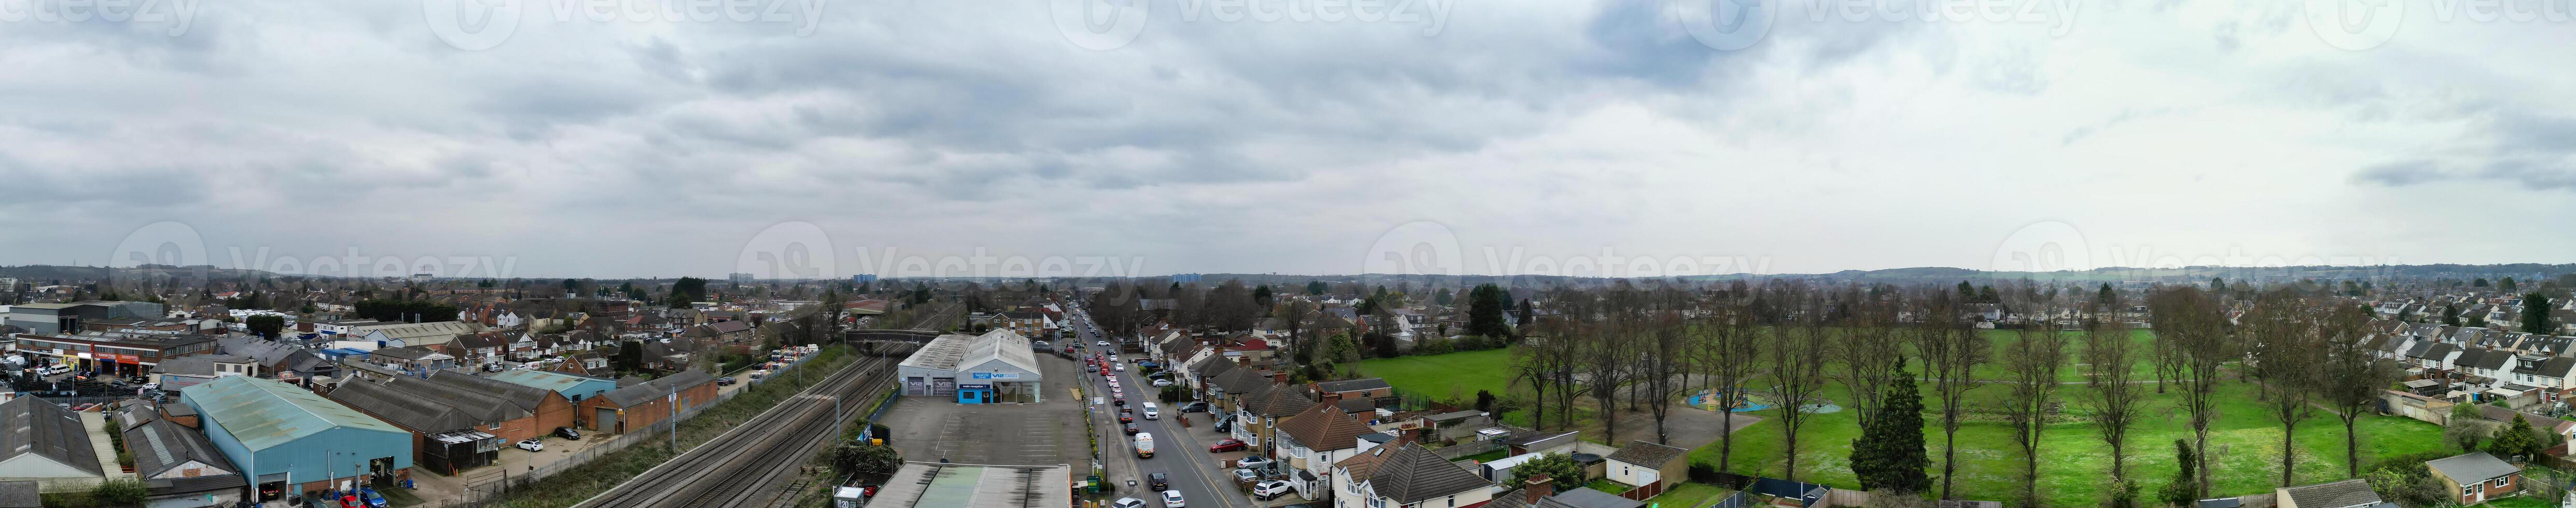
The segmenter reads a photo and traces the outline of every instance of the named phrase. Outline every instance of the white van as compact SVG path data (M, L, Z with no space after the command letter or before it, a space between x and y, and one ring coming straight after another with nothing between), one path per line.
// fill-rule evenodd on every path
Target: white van
M51 376L65 374L71 372L71 368L67 366L59 364L55 364L40 371L40 375Z
M1142 413L1144 419L1151 420L1159 420L1159 415L1158 406L1152 402L1144 402L1142 405Z

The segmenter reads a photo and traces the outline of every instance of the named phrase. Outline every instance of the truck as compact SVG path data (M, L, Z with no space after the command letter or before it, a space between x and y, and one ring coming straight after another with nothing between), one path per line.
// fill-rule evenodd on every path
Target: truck
M1153 434L1149 433L1138 433L1134 439L1134 445L1138 458L1151 458L1154 454Z

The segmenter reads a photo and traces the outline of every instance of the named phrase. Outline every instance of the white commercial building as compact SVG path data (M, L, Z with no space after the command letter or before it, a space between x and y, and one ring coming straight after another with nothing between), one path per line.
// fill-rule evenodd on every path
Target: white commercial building
M903 381L903 395L911 396L955 397L958 403L974 404L1004 402L1013 403L1036 403L1042 401L1042 374L1035 359L1030 340L1009 330L997 329L980 336L944 335L936 338L899 364L898 373Z

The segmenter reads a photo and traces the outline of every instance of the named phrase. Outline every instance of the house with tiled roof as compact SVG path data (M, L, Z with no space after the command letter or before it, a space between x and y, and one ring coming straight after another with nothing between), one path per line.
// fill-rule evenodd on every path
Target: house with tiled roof
M1251 449L1261 451L1266 455L1275 457L1279 451L1272 446L1281 420L1300 413L1317 404L1300 386L1273 382L1258 389L1240 401L1231 431L1236 439L1244 440Z
M1291 472L1291 481L1300 496L1308 500L1329 501L1330 486L1325 479L1330 476L1333 462L1376 447L1376 442L1362 437L1377 433L1358 419L1331 404L1314 404L1298 414L1288 417L1281 423L1275 447Z
M1350 501L1346 506L1384 507L1477 508L1493 500L1494 484L1448 461L1430 450L1408 440L1401 440L1357 454L1336 463L1332 477L1333 495L1337 500Z
M2432 460L2425 463L2433 478L2445 485L2448 496L2461 505L2477 505L2493 499L2514 496L2520 489L2521 469L2484 452L2475 452L2462 455Z

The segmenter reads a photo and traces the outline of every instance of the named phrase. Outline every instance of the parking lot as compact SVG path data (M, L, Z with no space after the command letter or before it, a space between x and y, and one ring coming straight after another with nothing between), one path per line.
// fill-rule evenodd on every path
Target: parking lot
M908 460L948 460L959 463L1003 465L1038 465L1075 464L1079 470L1090 467L1088 444L1084 438L1081 402L1068 389L1050 384L1044 403L961 405L946 397L915 396L901 398L879 423L892 430L892 444ZM1038 355L1045 380L1072 379L1078 374L1073 363L1050 355Z

